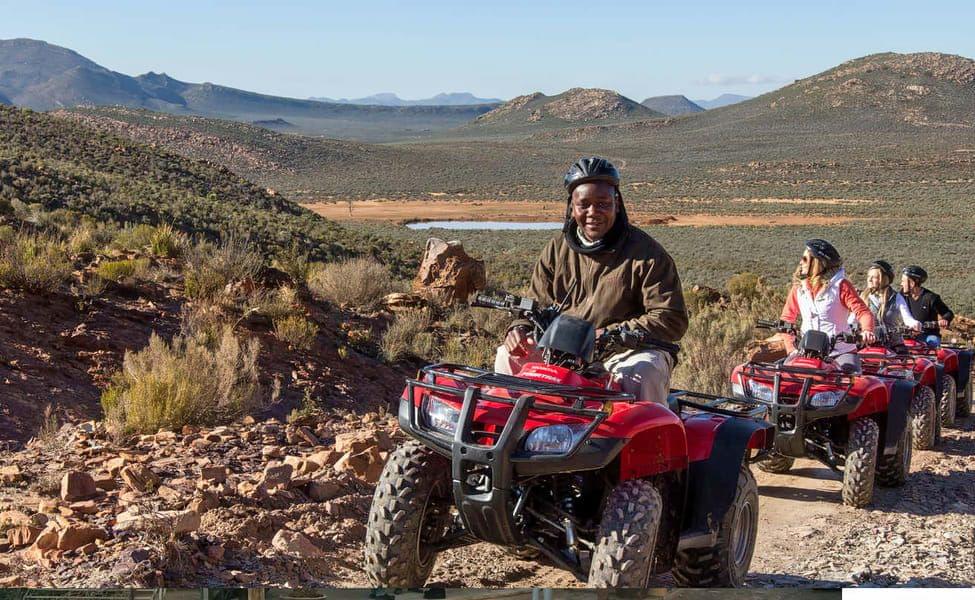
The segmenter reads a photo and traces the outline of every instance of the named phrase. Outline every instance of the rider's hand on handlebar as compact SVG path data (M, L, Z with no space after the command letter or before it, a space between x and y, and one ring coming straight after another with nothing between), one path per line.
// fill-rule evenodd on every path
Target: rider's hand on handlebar
M938 322L939 329L940 328L948 328L949 324L947 320L943 318L939 318L937 322Z
M916 333L920 333L922 329L922 327L920 323L919 323L909 328L912 331Z
M872 331L863 331L861 335L862 340L864 344L869 345L876 343L877 339L875 333Z
M524 327L520 326L510 329L503 343L511 356L524 356L535 349L536 343L533 335Z

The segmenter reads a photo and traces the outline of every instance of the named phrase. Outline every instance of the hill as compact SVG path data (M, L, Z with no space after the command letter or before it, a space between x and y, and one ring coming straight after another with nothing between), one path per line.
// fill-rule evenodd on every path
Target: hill
M667 95L647 98L640 103L650 109L669 116L675 116L700 112L706 110L682 95Z
M423 105L436 106L447 106L489 104L501 104L502 100L495 98L479 98L468 92L458 92L454 93L440 93L430 98L414 100L407 100L400 98L394 93L381 93L357 99L333 99L325 97L313 97L308 99L322 102L348 104L394 106L419 106Z
M750 99L750 96L746 96L726 93L710 100L693 100L694 103L706 110L717 108L734 104Z
M286 119L305 133L363 140L412 139L461 125L490 110L494 105L424 106L363 106L348 104L334 104L266 95L209 83L187 83L153 72L134 77L111 71L68 49L36 40L0 40L0 93L18 106L41 110L88 105L117 105L183 114L213 116L249 122L260 120Z
M543 130L558 129L596 123L617 123L660 118L664 115L610 90L591 88L574 88L552 97L538 92L517 97L476 118L473 122L457 129L454 133L477 135L489 134L502 135L522 135Z
M12 200L42 205L46 210L68 208L104 221L171 224L180 230L213 238L235 235L253 240L263 253L274 256L295 246L318 261L371 252L397 262L388 245L353 233L294 204L277 193L248 182L222 166L190 159L161 148L137 143L123 137L46 114L8 107L0 108L0 213L10 210Z

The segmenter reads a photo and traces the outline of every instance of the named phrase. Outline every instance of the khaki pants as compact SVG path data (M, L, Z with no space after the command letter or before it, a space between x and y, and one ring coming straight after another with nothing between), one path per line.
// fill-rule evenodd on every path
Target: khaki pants
M630 351L614 355L603 363L606 368L620 384L623 392L633 394L637 400L651 401L667 405L673 360L669 353L658 350L646 350L642 351ZM512 357L503 344L497 351L494 372L510 375L517 374L527 362L541 362L541 353L537 351L525 357Z

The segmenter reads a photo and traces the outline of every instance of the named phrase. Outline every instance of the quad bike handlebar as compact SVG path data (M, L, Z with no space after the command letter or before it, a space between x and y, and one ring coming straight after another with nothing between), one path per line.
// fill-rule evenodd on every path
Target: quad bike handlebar
M507 293L500 297L478 294L469 305L473 307L503 310L530 322L535 330L535 335L539 338L552 323L563 311L572 290L571 288L561 303L543 308L536 300ZM628 350L657 349L663 350L676 356L680 349L678 344L657 339L645 330L623 326L605 329L597 338L595 344L596 356L603 356Z

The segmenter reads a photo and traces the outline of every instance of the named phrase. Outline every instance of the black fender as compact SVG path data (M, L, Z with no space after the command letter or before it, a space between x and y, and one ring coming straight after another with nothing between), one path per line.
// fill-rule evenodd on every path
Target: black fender
M936 374L935 395L936 418L935 419L935 444L940 443L942 437L940 411L940 403L943 392L943 386L942 379L945 372L943 363L935 363Z
M944 364L939 362L935 364L936 372L936 383L935 390L937 401L938 399L939 403L943 393L943 388L942 379L945 373Z
M735 499L739 474L749 442L755 432L765 430L766 442L769 446L774 438L774 426L766 422L748 418L730 417L717 428L710 455L707 459L689 463L684 517L679 548L707 546L715 544L719 526Z
M959 394L963 394L971 378L971 374L974 350L956 350L958 358L957 391Z
M897 447L909 419L910 406L917 384L911 380L895 380L892 385L885 425L884 455L896 455Z

